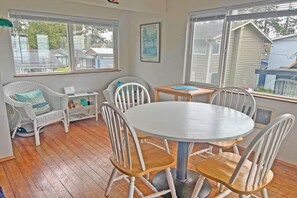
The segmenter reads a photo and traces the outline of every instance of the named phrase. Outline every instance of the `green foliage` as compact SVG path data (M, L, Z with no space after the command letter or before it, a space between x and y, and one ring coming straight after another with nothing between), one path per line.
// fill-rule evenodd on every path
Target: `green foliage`
M257 92L265 93L272 94L273 94L273 90L271 89L266 89L263 87L258 87L254 90Z
M29 43L30 48L35 49L39 48L38 47L37 39L37 35L48 35L49 47L49 49L54 49L65 48L67 44L67 38L66 40L67 34L66 24L52 23L47 23L43 22L31 21L29 24L27 31Z

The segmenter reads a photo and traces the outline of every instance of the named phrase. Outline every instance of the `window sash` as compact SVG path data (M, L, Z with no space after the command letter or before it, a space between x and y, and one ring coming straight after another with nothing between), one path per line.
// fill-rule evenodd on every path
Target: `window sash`
M47 22L65 23L67 28L68 45L69 55L69 61L70 73L81 72L94 72L102 70L119 69L118 62L118 39L119 23L118 21L110 20L95 19L93 18L79 17L63 15L51 14L36 12L23 11L15 10L9 10L9 17L12 18L22 20L27 20ZM94 68L80 70L76 68L75 61L74 43L73 34L73 29L71 25L80 24L92 26L98 26L109 27L113 29L113 57L114 61L113 68L92 69ZM40 72L43 74L52 74L50 73L57 74L53 72ZM28 73L28 75L33 75L36 73ZM16 73L16 66L15 71Z

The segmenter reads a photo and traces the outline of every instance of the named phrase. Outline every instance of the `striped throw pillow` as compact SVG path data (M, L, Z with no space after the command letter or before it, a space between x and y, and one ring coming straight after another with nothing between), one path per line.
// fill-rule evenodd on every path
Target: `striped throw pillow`
M21 93L15 94L17 101L24 102L28 102L32 104L33 110L36 115L41 115L50 111L51 111L50 107L48 103L45 99L42 93L39 89L37 89L30 92L25 93Z

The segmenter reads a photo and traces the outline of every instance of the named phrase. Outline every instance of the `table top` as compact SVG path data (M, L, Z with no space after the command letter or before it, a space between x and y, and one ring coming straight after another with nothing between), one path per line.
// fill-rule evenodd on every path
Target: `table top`
M198 90L177 90L172 88L172 86L177 86L177 84L175 85L171 85L155 87L154 89L157 91L165 93L171 94L175 95L173 94L187 95L191 95L193 96L198 95L209 94L214 92L214 90L207 89L201 88L196 89ZM191 84L190 86L192 86Z
M129 121L135 129L153 136L164 138L170 140L185 142L214 142L235 139L249 134L254 129L254 121L246 115L238 111L224 107L209 104L193 102L157 102L155 103L150 103L134 107L129 109L125 113Z

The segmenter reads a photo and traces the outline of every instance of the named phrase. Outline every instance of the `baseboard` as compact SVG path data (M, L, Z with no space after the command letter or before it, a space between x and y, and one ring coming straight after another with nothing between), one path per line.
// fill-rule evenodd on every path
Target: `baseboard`
M7 156L9 157L5 157L0 159L0 163L6 161L10 160L15 159L15 156Z

